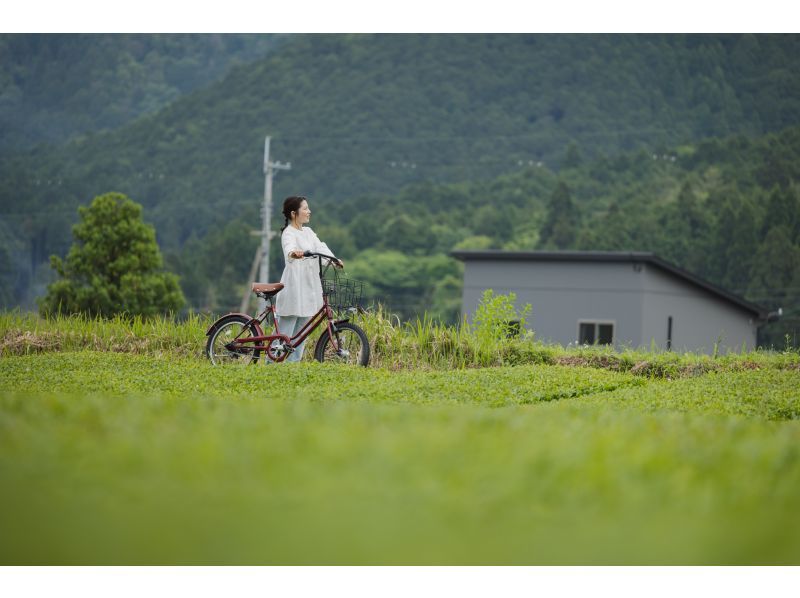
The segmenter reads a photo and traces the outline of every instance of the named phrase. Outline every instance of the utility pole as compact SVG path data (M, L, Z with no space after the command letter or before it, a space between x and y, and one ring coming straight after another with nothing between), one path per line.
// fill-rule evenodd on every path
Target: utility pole
M269 282L269 258L270 240L276 235L271 229L272 195L272 187L273 177L279 170L291 170L291 163L270 162L270 136L266 136L265 142L263 172L265 176L265 184L262 226L261 235L262 239L260 251L261 257L260 261L259 282ZM266 304L265 300L261 299L259 302L259 311L263 310ZM249 292L248 288L245 292Z
M269 255L270 241L275 235L271 228L272 194L272 179L278 170L291 170L291 163L271 162L269 158L271 137L266 135L265 143L263 171L265 178L264 203L262 209L262 231L252 231L253 235L261 236L262 241L255 254L244 291L240 308L240 312L247 312L251 294L250 283L254 281L256 271L260 263L259 276L259 282L269 282ZM259 304L259 312L264 309L266 302L260 299Z

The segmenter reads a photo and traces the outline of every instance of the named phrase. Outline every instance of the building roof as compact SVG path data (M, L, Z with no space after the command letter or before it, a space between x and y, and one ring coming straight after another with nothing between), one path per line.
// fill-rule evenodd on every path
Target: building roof
M458 250L451 252L452 256L463 261L526 261L601 262L605 263L616 262L642 263L649 264L742 308L756 315L758 319L766 320L769 310L764 307L748 301L691 273L672 264L649 252L578 251L536 251L522 252L495 250Z

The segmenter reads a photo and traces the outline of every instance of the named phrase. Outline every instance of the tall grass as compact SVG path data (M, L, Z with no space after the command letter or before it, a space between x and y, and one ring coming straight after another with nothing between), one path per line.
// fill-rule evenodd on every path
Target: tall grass
M45 316L20 311L0 312L0 355L4 356L54 351L72 351L86 349L115 352L147 354L171 353L181 356L202 356L204 346L204 334L211 321L210 317L191 313L183 321L170 316L146 318L139 316L117 316L110 318L58 314Z
M517 336L483 334L464 320L455 325L440 323L427 314L405 323L379 305L374 311L356 316L353 320L365 330L371 345L371 366L395 370L438 370L540 364L596 367L618 371L628 371L646 377L670 378L693 376L712 371L735 371L749 369L800 369L800 353L789 349L781 352L759 350L713 355L627 348L618 351L611 347L589 346L565 346L540 342L530 333ZM90 350L157 355L167 354L204 359L205 333L214 318L194 313L182 320L167 316L152 318L118 316L110 319L57 315L46 317L16 311L0 313L0 356L20 355L40 352ZM313 360L313 348L321 328L308 340L304 360Z
M663 378L698 375L711 371L731 371L768 368L787 369L800 369L800 353L788 350L781 352L758 350L714 355L628 348L617 350L612 347L579 345L566 347L556 344L549 344L536 340L532 333L516 336L483 334L464 319L457 326L437 322L427 315L408 322L402 322L379 306L375 311L359 317L358 323L364 328L372 345L374 365L394 369L453 369L532 364L567 365L597 367L647 376Z
M365 330L373 348L373 359L376 365L393 369L444 369L542 363L555 363L556 347L533 342L529 339L494 337L480 334L464 320L455 326L437 322L427 314L407 322L402 322L379 306L375 311L360 317L358 322Z

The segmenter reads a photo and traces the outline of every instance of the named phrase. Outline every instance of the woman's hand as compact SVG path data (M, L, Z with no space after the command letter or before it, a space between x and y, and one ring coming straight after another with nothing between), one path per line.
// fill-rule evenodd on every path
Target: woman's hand
M297 259L302 259L304 256L304 252L301 250L297 250L289 253L289 256L294 258Z
M337 259L337 260L333 262L334 266L339 269L344 269L344 263L341 259Z

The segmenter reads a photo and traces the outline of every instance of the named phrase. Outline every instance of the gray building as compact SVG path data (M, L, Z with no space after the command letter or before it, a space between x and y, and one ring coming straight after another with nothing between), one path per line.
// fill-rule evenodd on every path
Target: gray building
M539 340L566 345L570 343L611 344L616 347L647 348L654 346L663 349L711 353L717 343L720 351L751 349L755 347L758 327L767 321L768 311L648 253L632 252L594 252L563 251L512 252L487 250L483 251L456 251L451 254L464 262L463 311L471 319L485 290L491 289L498 294L516 293L517 308L529 302L533 308L527 324Z

